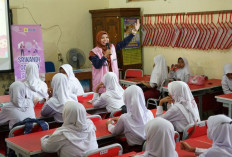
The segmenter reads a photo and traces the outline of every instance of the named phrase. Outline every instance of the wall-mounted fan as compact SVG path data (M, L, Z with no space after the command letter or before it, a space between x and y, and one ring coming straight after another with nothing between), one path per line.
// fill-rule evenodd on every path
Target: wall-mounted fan
M74 67L75 68L80 69L85 63L85 55L83 51L79 49L75 48L70 49L67 53L66 56L68 63Z

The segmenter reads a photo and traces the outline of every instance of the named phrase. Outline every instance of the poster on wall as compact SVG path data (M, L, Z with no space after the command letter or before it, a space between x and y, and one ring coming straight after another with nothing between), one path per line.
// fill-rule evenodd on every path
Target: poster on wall
M133 28L134 30L134 25L139 17L130 17L128 18L123 18L123 27L121 28L125 29L123 31L123 37L126 38L131 32ZM125 47L126 49L131 48L139 48L140 46L140 33L138 32L133 38L131 42Z
M15 80L22 80L26 78L26 65L30 62L34 62L38 65L41 79L45 81L45 70L44 53L41 26L39 25L12 25L11 28L12 39L13 59L14 68Z

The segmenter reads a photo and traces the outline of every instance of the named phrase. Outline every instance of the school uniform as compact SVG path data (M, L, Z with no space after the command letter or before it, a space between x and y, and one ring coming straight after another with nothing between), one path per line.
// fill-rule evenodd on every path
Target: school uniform
M224 76L223 74L221 85L222 83L222 87L224 94L232 93L232 80L227 77L226 74L231 73L232 73L232 64L226 64L224 67Z
M37 99L39 101L43 101L43 99L47 99L48 97L48 92L47 94L48 89L47 84L43 81L40 79L39 74L39 69L37 64L33 62L31 62L26 65L26 81L25 79L24 83L26 86L32 93L34 97L34 99Z
M53 89L53 95L50 99L46 101L41 111L41 115L45 117L54 117L55 121L59 122L63 122L62 113L64 105L67 101L72 101L72 98L70 97L70 93L69 89L67 85L68 84L68 80L66 76L64 74L60 73L59 73L55 75L54 76L52 80L51 85L51 86Z
M164 115L163 112L163 107L158 105L157 109L156 116L159 116L165 119L170 121L173 125L176 131L181 132L183 132L185 127L190 124L201 120L200 119L198 108L193 96L190 90L188 85L185 82L181 81L175 81L168 84L168 91L172 98L174 102L172 105Z
M174 139L175 133L173 125L168 121L160 117L159 117L152 120L147 123L145 128L146 136L146 145L144 154L138 155L135 156L138 157L178 157L178 155L176 151L175 150L175 143Z
M66 73L68 77L68 85L70 89L70 96L74 101L77 100L77 96L83 95L84 94L84 90L80 82L75 76L73 72L73 70L72 66L68 64L65 64L60 67L63 68Z
M99 95L99 93L95 93L93 99L92 98L92 103L94 107L106 107L107 111L110 112L117 110L119 110L124 104L123 97L124 91L120 85L119 85L116 74L112 72L109 72L105 74L102 81L106 89L106 92Z
M85 152L99 148L98 147L95 131L96 129L92 121L86 118L86 113L85 109L82 104L79 103L74 101L70 101L65 104L65 106L63 112L63 117L64 121L63 125L59 128L58 127L52 135L47 135L41 138L41 146L43 151L48 152L57 152L60 157L76 157L83 156Z
M18 81L15 82L11 84L9 89L10 101L9 103L5 103L0 112L0 125L4 124L9 122L9 129L11 129L15 123L22 121L27 118L35 118L34 108L33 99L32 93L30 92L22 82Z
M202 149L196 148L196 152L195 152L198 156L200 153L200 156L198 157L231 157L232 153L232 133L231 135L232 129L232 119L224 115L217 115L215 116L210 116L207 121L207 128L208 126L207 134L210 140L211 139L213 142L213 144L211 148L207 149Z
M128 145L132 146L135 145L142 145L145 139L146 134L145 133L145 127L146 123L154 118L152 112L146 108L144 96L141 88L135 85L132 85L125 90L124 95L124 101L127 108L127 113L122 115L121 115L116 124L116 125L109 124L108 126L108 130L113 134L117 135L121 134L125 134L125 136L127 140Z

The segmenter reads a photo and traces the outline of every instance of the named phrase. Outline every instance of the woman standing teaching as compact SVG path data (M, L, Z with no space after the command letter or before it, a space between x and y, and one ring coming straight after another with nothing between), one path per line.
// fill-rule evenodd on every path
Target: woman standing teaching
M93 92L95 92L97 86L102 80L105 73L110 72L108 71L113 72L119 77L118 65L117 60L117 56L116 52L126 47L130 42L139 29L140 25L139 21L138 19L136 24L135 22L135 26L131 34L122 41L118 42L115 47L113 44L109 44L109 36L107 32L103 31L98 32L96 36L96 40L97 46L89 52L89 59L92 63L92 78ZM105 92L105 88L101 88L98 93L102 93Z

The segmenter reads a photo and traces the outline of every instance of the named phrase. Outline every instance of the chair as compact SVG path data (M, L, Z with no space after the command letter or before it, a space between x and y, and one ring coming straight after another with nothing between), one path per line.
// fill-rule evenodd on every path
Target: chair
M193 138L201 136L207 135L207 126L206 121L201 121L194 124L191 124L186 127L183 132L183 135L182 140L188 139L189 138Z
M54 63L50 61L46 61L45 63L45 67L46 73L51 72L55 72L55 67Z
M139 69L127 69L125 72L124 79L128 78L143 77L143 70Z
M89 119L93 121L94 122L101 120L102 120L101 116L99 115L91 115L86 117L88 118L86 119Z
M114 144L113 144L99 148L98 149L89 151L84 154L84 157L109 157L121 155L123 151L123 149L121 145L117 143L116 143Z
M112 112L111 111L110 118L117 117L121 116L122 114L122 110L117 110Z

